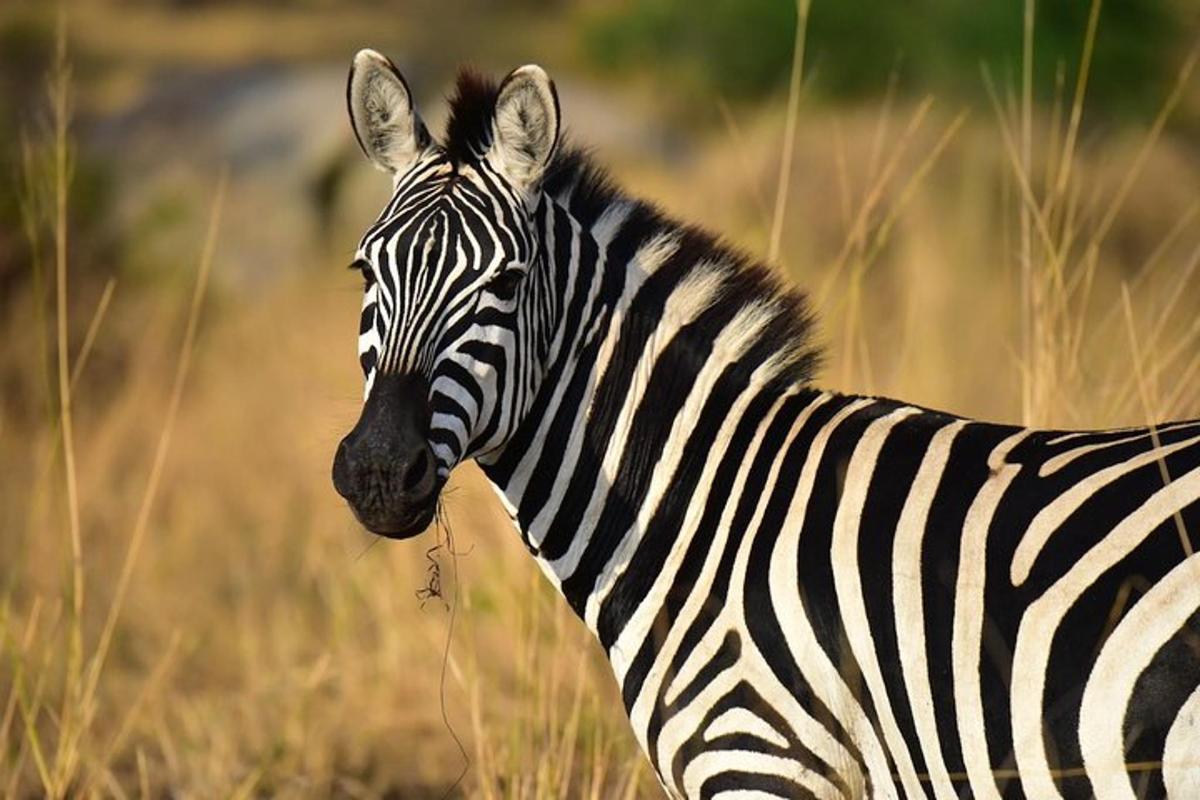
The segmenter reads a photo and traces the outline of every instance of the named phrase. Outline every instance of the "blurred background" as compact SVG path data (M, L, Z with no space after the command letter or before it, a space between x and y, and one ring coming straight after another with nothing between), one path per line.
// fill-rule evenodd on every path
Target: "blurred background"
M591 147L624 186L764 257L812 296L827 354L820 386L893 396L967 415L1055 427L1114 426L1200 414L1200 79L1194 73L1200 11L1191 0L1028 1L648 0L643 2L432 0L252 2L240 0L8 0L0 6L0 789L0 796L658 797L658 788L638 753L602 654L536 571L472 466L457 472L447 501L453 545L442 530L405 543L377 542L358 528L333 491L327 473L336 440L355 422L362 389L355 354L360 281L346 269L356 240L387 197L389 183L360 157L344 117L344 76L354 51L370 45L398 62L435 132L459 64L500 74L537 61L556 79L570 136Z

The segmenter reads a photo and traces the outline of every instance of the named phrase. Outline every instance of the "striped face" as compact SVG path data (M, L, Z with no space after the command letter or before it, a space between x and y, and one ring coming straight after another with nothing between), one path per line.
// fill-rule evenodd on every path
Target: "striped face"
M434 141L415 111L408 85L390 61L371 51L361 51L352 66L347 95L353 130L368 159L392 176L393 197L359 242L353 266L362 272L365 286L358 349L365 380L365 403L359 422L339 447L333 470L334 484L368 529L399 538L416 534L431 520L441 486L458 462L501 448L515 427L535 385L539 359L530 343L540 341L536 310L544 307L546 271L541 269L535 214L541 200L538 186L558 140L558 108L553 86L541 68L529 66L513 71L497 89L481 83L474 87L481 97L455 100L446 143Z
M429 381L432 416L429 439L443 476L460 460L501 444L514 411L516 379L529 355L521 347L518 309L532 282L526 280L535 259L535 232L525 198L485 164L454 166L443 152L433 150L397 179L394 197L360 242L354 264L363 274L365 288L359 338L359 356L369 397L377 374L417 374Z

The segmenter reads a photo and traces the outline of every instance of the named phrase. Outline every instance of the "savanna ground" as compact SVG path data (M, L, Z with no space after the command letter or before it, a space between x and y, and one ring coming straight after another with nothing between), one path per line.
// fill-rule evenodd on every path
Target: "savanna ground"
M1193 73L1200 24L1189 2L1078 2L1075 16L994 0L968 18L930 2L925 17L866 2L812 5L802 63L792 57L798 11L785 0L711 4L522 2L500 11L483 2L401 3L67 2L13 1L0 8L0 421L0 792L5 796L647 797L660 792L638 754L602 654L537 573L473 468L459 470L447 498L448 525L409 543L377 542L356 527L327 478L333 447L357 416L361 378L354 355L359 285L345 267L357 236L386 197L386 181L359 159L344 120L342 81L350 55L366 44L393 55L406 71L435 131L455 64L464 60L497 72L536 59L558 80L566 122L630 188L766 257L812 294L828 354L821 385L887 395L982 418L1066 427L1114 426L1200 414L1200 77Z

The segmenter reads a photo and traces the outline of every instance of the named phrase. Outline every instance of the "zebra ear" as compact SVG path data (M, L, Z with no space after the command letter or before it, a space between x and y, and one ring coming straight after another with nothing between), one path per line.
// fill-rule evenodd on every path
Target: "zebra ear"
M504 79L498 92L493 119L493 143L487 155L489 162L515 186L523 190L531 190L542 177L552 157L559 137L560 117L557 94L553 83L543 69L536 65L526 65L515 70Z
M364 49L356 54L350 70L347 88L347 102L351 124L360 147L377 168L395 174L403 173L430 144L430 137L413 104L411 93L403 77L391 61L374 50Z

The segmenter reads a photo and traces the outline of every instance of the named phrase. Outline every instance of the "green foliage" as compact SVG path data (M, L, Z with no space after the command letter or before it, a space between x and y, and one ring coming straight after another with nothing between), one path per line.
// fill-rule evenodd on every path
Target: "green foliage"
M701 4L678 0L645 0L626 4L595 17L584 26L584 48L598 65L609 68L636 66L651 70L667 69L671 78L689 80L721 93L737 96L762 93L786 78L794 37L796 15L794 6L783 0L712 0Z
M17 294L16 288L34 277L34 271L42 267L52 239L53 205L53 141L50 119L49 85L46 79L55 50L54 30L49 17L17 14L0 23L0 177L6 189L0 192L0 313L4 302ZM73 279L93 280L99 276L120 238L111 223L113 176L107 166L71 145L69 152L68 218L71 227ZM44 291L35 294L44 301Z
M27 265L31 257L22 210L25 163L18 117L35 95L44 93L45 85L42 77L48 66L48 53L53 53L51 30L32 18L17 16L0 25L0 180L5 188L0 191L0 303L12 294L13 287L27 276ZM25 198L26 204L33 199Z
M1020 73L1024 4L1016 0L965 2L961 0L815 0L811 6L807 42L809 80L821 95L837 101L881 94L895 69L901 89L980 99L980 63L988 65L998 77L1017 81ZM686 80L694 90L717 92L731 98L753 98L779 89L788 79L797 8L787 0L645 0L620 4L589 19L583 27L583 46L595 65L611 69L643 69L669 80ZM1107 0L1103 4L1089 90L1089 107L1107 112L1144 114L1162 100L1159 89L1172 75L1182 37L1181 6L1171 0ZM1060 64L1069 89L1073 85L1091 4L1086 0L1043 0L1037 4L1034 44L1036 94L1043 100L1053 98Z

